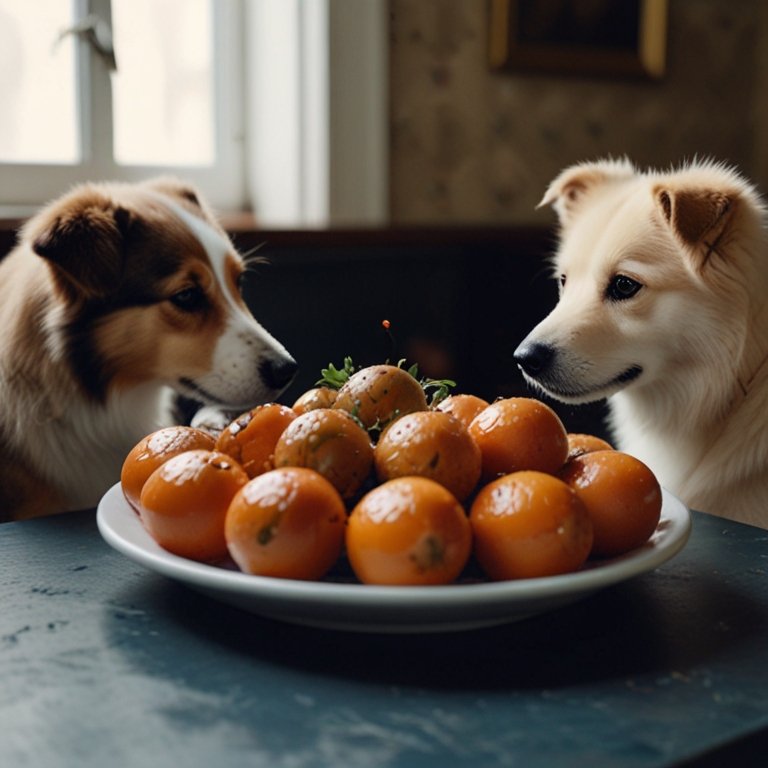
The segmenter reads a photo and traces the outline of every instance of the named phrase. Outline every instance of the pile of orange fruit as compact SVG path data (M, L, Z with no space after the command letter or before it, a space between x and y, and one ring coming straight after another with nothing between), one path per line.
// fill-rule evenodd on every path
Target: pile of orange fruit
M121 477L123 492L151 536L168 552L207 563L229 558L246 574L319 581L345 556L359 582L367 584L412 585L450 584L458 579L471 560L491 580L541 577L577 571L590 559L613 557L641 547L658 528L663 497L657 479L645 464L592 435L569 434L552 408L535 398L515 397L488 402L471 394L446 394L429 403L423 382L399 366L378 365L347 372L336 388L324 386L305 392L292 407L275 403L260 405L238 417L216 436L191 427L166 427L142 439L126 457Z

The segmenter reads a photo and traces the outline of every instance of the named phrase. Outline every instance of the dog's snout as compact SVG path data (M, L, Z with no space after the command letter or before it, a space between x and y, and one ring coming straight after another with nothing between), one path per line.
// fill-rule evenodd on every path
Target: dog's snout
M514 358L519 367L527 374L533 377L540 375L549 367L554 357L554 348L549 345L535 342L523 342L517 349L514 354Z
M280 390L284 388L291 382L295 375L298 368L296 361L291 357L280 357L278 358L269 358L262 361L259 367L259 372L264 382L271 388L276 390Z

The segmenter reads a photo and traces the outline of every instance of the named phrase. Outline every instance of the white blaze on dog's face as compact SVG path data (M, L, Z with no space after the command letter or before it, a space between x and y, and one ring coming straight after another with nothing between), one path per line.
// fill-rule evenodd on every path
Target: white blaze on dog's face
M714 337L719 337L718 349L736 346L737 338L722 321L722 296L715 301L714 294L729 290L727 265L715 264L739 191L735 188L723 194L711 191L705 172L693 177L637 173L628 162L608 162L571 167L554 181L541 204L552 203L559 214L561 226L560 246L554 260L554 271L560 282L560 299L554 310L529 334L514 354L527 380L551 396L566 402L588 402L607 397L627 387L646 387L665 379L673 370L701 364Z
M71 358L75 372L87 393L96 400L105 400L111 392L152 381L166 384L192 399L234 410L271 400L289 383L297 366L287 351L256 322L241 298L237 285L245 264L224 233L192 190L164 181L134 187L97 185L79 191L41 219L31 221L26 232L33 238L35 251L49 261L60 306L52 336L60 354Z
M190 288L182 287L181 292L192 291L193 297L203 294L199 300L219 303L223 326L221 334L212 341L210 362L200 373L190 369L191 375L175 375L175 386L190 396L212 405L221 405L231 408L246 408L273 398L289 383L296 368L294 361L282 345L257 323L244 303L239 290L239 283L244 270L243 262L226 237L203 220L191 214L178 205L170 203L171 208L197 238L207 257L204 267L199 264L190 273ZM174 342L169 342L166 354L169 361L174 359ZM181 293L175 292L176 304ZM187 362L182 359L180 369ZM198 272L202 268L205 274Z

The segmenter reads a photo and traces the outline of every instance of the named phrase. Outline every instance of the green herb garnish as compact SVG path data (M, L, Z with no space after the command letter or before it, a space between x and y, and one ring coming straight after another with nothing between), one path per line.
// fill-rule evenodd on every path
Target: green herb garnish
M431 390L431 397L429 400L430 407L434 407L450 395L451 391L456 385L455 381L448 379L437 380L435 379L421 379L420 383L422 387L427 395Z
M434 407L440 402L450 395L451 391L456 385L455 381L447 379L420 378L417 362L406 368L406 359L402 358L397 363L396 367L406 370L408 374L418 381L427 396L430 407ZM328 367L321 369L321 378L317 381L316 385L338 390L348 381L350 377L360 369L354 365L351 357L347 355L344 359L342 369L337 368L333 363L329 363Z
M325 368L321 369L321 378L316 382L316 386L321 386L337 390L341 388L356 371L350 356L344 357L343 367L339 370L331 363Z

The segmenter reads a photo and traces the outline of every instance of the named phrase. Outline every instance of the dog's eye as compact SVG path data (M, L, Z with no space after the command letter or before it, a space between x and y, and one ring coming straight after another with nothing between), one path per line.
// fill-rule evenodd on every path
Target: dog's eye
M184 311L191 312L199 309L206 304L205 294L201 288L197 286L190 286L172 295L168 300L176 307Z
M559 277L559 283L561 288L565 287L566 282L566 278L565 274L561 274Z
M622 274L614 276L607 288L607 297L612 300L617 301L625 300L634 296L641 289L642 284L632 278Z

